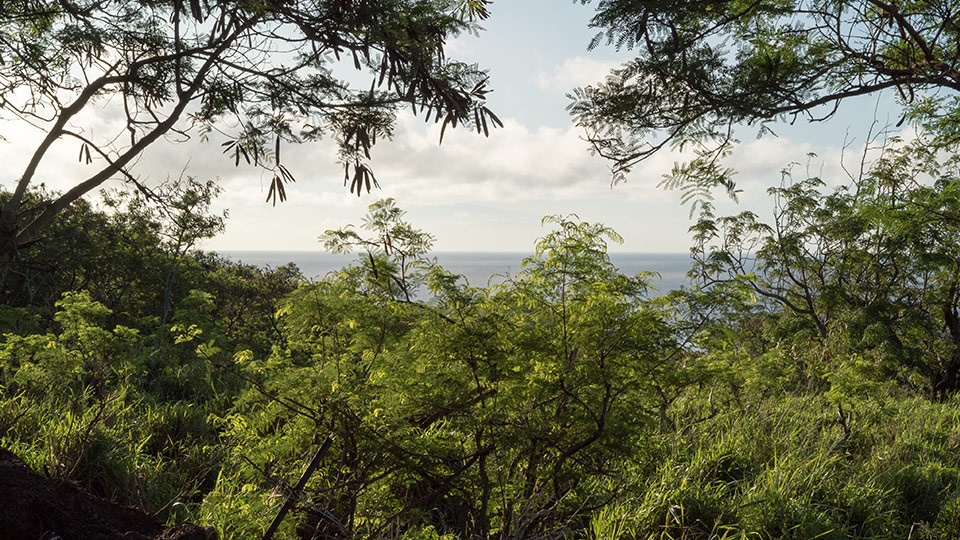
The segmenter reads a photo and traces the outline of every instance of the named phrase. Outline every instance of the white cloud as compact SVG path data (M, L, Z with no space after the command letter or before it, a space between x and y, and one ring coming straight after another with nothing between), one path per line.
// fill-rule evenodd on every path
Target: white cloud
M537 85L541 90L549 92L560 89L567 93L572 88L595 84L604 80L611 70L619 66L621 62L614 60L593 58L585 56L575 56L564 60L561 64L555 65L551 72L539 71L536 76Z
M204 179L218 179L225 190L215 207L230 210L227 233L209 244L214 249L320 249L317 238L323 231L359 221L367 205L378 198L390 196L411 213L411 223L438 236L437 249L528 250L543 232L538 223L543 215L577 213L583 219L609 224L628 239L626 251L684 251L687 246L688 209L679 205L679 195L656 187L660 179L682 155L663 151L636 166L626 182L611 189L608 162L590 153L577 128L529 127L506 115L503 128L493 130L488 138L462 127L446 131L442 145L438 144L440 126L404 113L399 116L395 140L381 142L374 148L372 165L383 188L358 198L345 187L334 143L328 140L285 148L283 159L298 181L287 186L288 201L275 207L265 202L271 175L244 164L237 168L230 157L222 154L219 140L157 143L149 148L135 169L142 178L157 181L184 173ZM780 171L792 161L802 161L812 146L786 138L769 137L740 144L730 159L747 204L764 205L766 188L779 182ZM66 190L92 169L77 162L78 142L69 140L58 144L39 175L52 187ZM35 148L41 134L34 132L0 145L0 159L21 171L29 151ZM106 120L94 118L92 134L99 136L119 127ZM824 168L832 166L840 152L837 148L835 154L823 155Z
M399 198L415 199L422 203L442 204L485 201L547 200L590 197L608 191L610 178L607 161L591 154L576 128L558 129L542 127L531 129L511 119L504 119L504 127L493 131L488 139L466 129L447 130L442 145L438 144L440 127L434 125L424 126L412 117L406 115L401 118L396 139L379 145L375 150L373 165L386 193ZM655 190L646 181L623 191L634 196L651 196Z

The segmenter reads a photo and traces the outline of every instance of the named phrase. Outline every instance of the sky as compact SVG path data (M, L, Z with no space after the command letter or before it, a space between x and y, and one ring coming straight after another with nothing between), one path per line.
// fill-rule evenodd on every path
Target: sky
M597 31L587 26L595 6L567 0L496 0L479 36L463 35L447 43L447 56L489 69L491 86L488 105L506 124L486 138L468 129L448 130L439 145L439 126L401 112L394 139L376 144L371 164L383 189L357 197L345 187L334 144L325 140L284 150L284 162L298 180L287 188L288 200L275 206L264 203L270 179L265 172L239 167L221 153L220 140L165 142L149 147L134 171L147 182L185 173L202 179L217 178L224 190L216 203L216 211L229 210L226 232L200 246L218 251L258 250L309 251L322 250L318 237L327 230L360 223L369 203L392 196L412 225L435 236L434 251L532 251L536 240L549 231L541 225L542 216L576 214L581 220L603 223L624 237L623 245L610 245L611 252L685 252L690 248L689 209L681 204L679 194L656 187L664 174L683 156L663 151L635 168L627 182L612 186L607 162L593 155L565 109L571 89L600 81L611 68L632 56L629 52L602 46L588 52L588 44ZM890 98L882 96L843 106L839 115L827 124L776 126L777 135L756 139L756 129L745 128L730 163L739 171L735 178L742 191L739 206L724 202L719 209L730 213L749 208L763 216L771 213L765 188L779 184L782 170L794 161L823 171L822 175L843 180L842 163L855 164L872 119L889 124ZM40 176L53 189L66 189L76 165L76 149L67 149L40 169ZM24 157L40 138L35 131L0 142L0 159L21 171ZM98 118L90 130L118 128L110 118Z

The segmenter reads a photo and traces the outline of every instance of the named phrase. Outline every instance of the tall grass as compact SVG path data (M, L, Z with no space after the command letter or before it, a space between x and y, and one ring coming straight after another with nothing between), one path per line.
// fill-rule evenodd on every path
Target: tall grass
M822 395L795 396L783 395L746 408L731 407L700 423L683 425L675 432L661 435L660 445L670 450L653 473L638 465L629 498L594 515L591 527L592 538L654 538L667 539L752 538L960 538L960 409L957 402L935 403L911 396L884 396L845 410L842 421L837 406ZM692 397L680 403L674 413L679 418L687 417L704 402Z

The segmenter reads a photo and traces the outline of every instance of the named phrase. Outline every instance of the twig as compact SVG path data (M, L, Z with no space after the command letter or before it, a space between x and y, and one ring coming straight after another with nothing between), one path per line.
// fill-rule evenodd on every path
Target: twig
M845 413L841 404L837 404L838 416L837 421L844 433L843 437L830 448L829 453L832 453L838 450L844 446L851 435L852 429L849 423L852 416L850 412Z
M329 436L318 450L311 461L308 465L298 482L288 495L286 500L275 518L264 534L261 540L270 540L273 536L286 514L292 507L299 498L301 493L310 477L317 468L329 449L333 440L332 436Z

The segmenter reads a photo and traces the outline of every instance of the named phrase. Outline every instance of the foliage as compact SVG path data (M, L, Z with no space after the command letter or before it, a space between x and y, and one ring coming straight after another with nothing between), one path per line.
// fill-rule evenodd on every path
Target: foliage
M292 263L275 268L266 268L236 262L214 255L206 254L196 256L196 263L203 270L198 279L192 282L193 286L213 297L213 305L209 315L211 325L217 326L217 331L223 334L224 345L229 345L231 352L250 350L257 354L267 355L274 345L282 345L283 337L277 325L275 309L278 300L299 286L304 280L300 270Z
M426 281L426 269L435 264L424 257L429 253L434 240L432 235L415 229L403 219L405 212L397 207L393 198L379 200L369 205L369 211L362 224L363 228L373 233L374 237L364 238L350 226L337 230L328 230L321 238L325 248L332 253L349 253L355 248L362 248L367 257L360 259L360 266L353 269L346 269L339 278L354 281L367 281L364 285L357 284L364 292L389 299L412 301Z
M327 233L330 242L347 241L379 251L370 264L348 270L350 275L298 289L280 310L288 348L265 359L236 358L254 388L239 400L236 412L220 420L242 459L234 464L241 476L218 488L216 499L242 496L248 512L215 523L225 536L240 535L248 523L270 517L263 513L266 495L295 474L322 432L335 436L330 458L308 487L309 502L298 523L315 534L336 534L337 529L372 537L425 534L504 538L559 534L584 527L583 508L603 507L614 490L599 479L615 476L656 418L660 398L652 386L671 386L678 364L671 359L670 334L656 310L644 302L645 281L620 275L607 259L605 237L618 238L610 229L559 217L547 219L561 229L546 235L515 278L489 292L444 289L439 281L446 276L434 266L425 278L441 294L422 304L389 287L373 288L378 272L401 272L402 264L391 266L381 261L417 254L420 236L399 225L390 200L372 205L367 227L379 232L375 241L364 241L354 232ZM354 279L361 270L368 280Z
M668 146L694 146L713 159L720 157L738 124L760 124L761 132L770 131L773 121L820 120L831 117L845 100L886 90L895 91L905 109L904 116L937 132L940 145L957 141L959 32L952 0L893 2L874 0L839 2L830 0L684 1L641 2L601 0L590 24L600 30L590 47L604 43L636 51L636 58L613 70L603 83L574 90L570 110L597 153L611 160L615 182L622 180L635 164ZM706 186L726 185L723 178L697 177Z
M830 194L823 194L824 181L816 177L794 182L787 173L783 186L769 190L777 202L773 223L766 225L750 212L718 219L706 214L696 225L701 278L708 284L738 282L782 311L775 324L784 331L778 341L819 343L837 357L848 355L874 365L880 380L895 380L924 388L927 392L944 397L960 390L960 326L957 322L960 311L958 220L960 213L960 178L955 157L940 158L934 149L921 140L892 149L852 186L841 186Z
M182 519L216 477L222 454L215 429L206 421L209 414L222 412L239 388L237 377L215 364L223 354L216 349L233 347L268 352L275 342L274 300L294 288L301 278L295 266L263 270L191 251L196 241L218 232L224 218L206 213L216 186L184 180L161 185L171 204L160 208L148 205L142 197L116 192L107 195L105 211L78 203L73 212L59 216L50 231L64 233L22 251L20 265L9 265L4 310L11 320L3 323L0 359L0 441L40 470L77 481L98 495L151 512L164 519ZM189 342L202 336L204 347L198 348ZM60 294L56 304L47 299Z
M5 448L13 449L30 464L53 475L78 481L94 494L165 516L178 504L191 501L217 468L216 434L204 419L204 403L200 393L191 393L192 402L166 401L153 384L159 380L144 380L149 352L137 331L119 325L110 330L104 324L111 311L85 293L67 294L58 304L57 321L60 333L36 334L23 337L5 333L0 358L0 440ZM205 384L194 377L193 384Z
M488 17L487 0L403 0L348 2L250 2L179 0L125 2L111 1L85 2L35 1L6 6L0 15L0 114L43 131L42 140L21 166L11 193L3 197L0 218L0 252L6 259L39 238L55 217L110 178L119 177L146 190L132 168L144 151L161 138L183 139L198 131L203 138L216 138L235 165L245 162L272 175L268 200L283 200L294 175L281 161L281 146L331 136L337 143L346 181L357 194L377 183L368 161L375 141L391 136L397 109L404 105L445 127L467 124L486 134L501 122L485 105L488 76L477 68L446 57L445 40L462 32L476 30L476 20ZM52 155L60 140L68 140L88 172L73 179L70 190L32 203L27 190L39 183L37 168ZM122 118L117 132L95 132L82 119L106 103L105 112ZM345 64L368 75L370 83L353 87L337 74Z
M166 181L151 193L161 193L166 205L152 206L143 194L118 191L104 193L104 206L98 209L85 201L77 202L50 224L47 238L19 250L16 258L0 263L0 284L3 288L3 303L11 307L30 308L46 308L51 314L55 303L65 291L86 289L99 301L110 307L125 324L143 326L136 321L143 317L168 318L172 303L185 292L180 287L190 270L189 253L200 240L212 237L223 231L225 215L210 214L210 205L220 190L213 182L200 182L190 177ZM41 192L29 196L37 204L54 195Z
M277 538L948 538L960 535L960 425L955 391L930 398L933 370L950 367L908 347L951 351L942 303L954 273L954 161L909 146L893 150L854 186L825 194L816 178L773 189L780 202L773 227L749 215L716 218L707 204L696 227L697 287L648 298L646 275L624 276L610 262L607 243L620 241L614 230L566 215L543 218L548 230L513 277L487 289L473 288L428 257L432 236L412 227L391 199L373 203L360 231L349 226L323 235L330 248L362 250L354 264L316 283L302 282L294 266L261 269L232 263L214 255L163 248L178 270L168 315L138 316L163 305L139 300L164 295L164 280L146 276L108 306L91 291L66 291L55 304L52 317L7 327L0 342L0 443L45 473L77 482L95 494L149 511L163 521L197 520L224 538L261 537L318 447L330 447L277 532ZM139 211L101 215L91 208L89 218L115 224L120 234L166 230L162 222ZM783 302L805 294L825 324ZM905 349L890 348L890 334L898 336Z
M960 477L952 448L958 443L953 425L956 403L937 404L915 397L877 395L869 407L863 407L844 424L830 414L830 406L821 396L807 395L792 397L782 395L746 406L726 405L711 417L686 424L686 429L665 436L661 444L668 449L651 470L636 468L629 473L624 496L614 505L592 516L591 529L594 538L942 538L957 534L956 505ZM675 412L680 416L699 417L705 395L687 394Z

